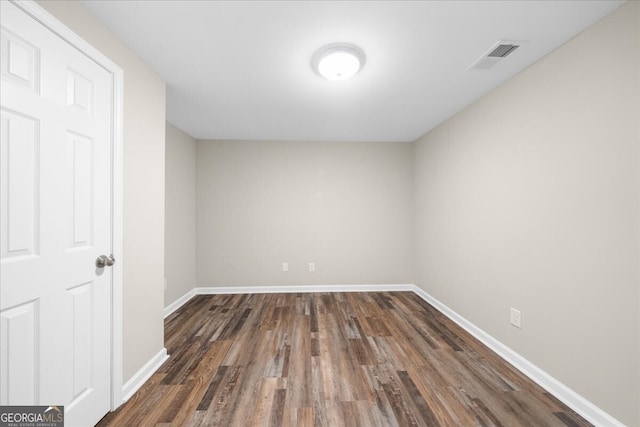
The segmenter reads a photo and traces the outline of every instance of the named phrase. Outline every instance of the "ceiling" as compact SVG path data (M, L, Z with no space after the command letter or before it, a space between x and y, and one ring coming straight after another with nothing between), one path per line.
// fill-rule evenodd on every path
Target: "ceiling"
M620 6L622 1L260 1L162 1L141 0L110 1L82 0L83 5L116 34L167 82L167 120L197 139L345 141L413 141ZM335 41L358 45L366 54L366 65L353 79L333 83L320 77L311 69L311 57L320 48ZM527 42L487 72L467 69L500 39Z

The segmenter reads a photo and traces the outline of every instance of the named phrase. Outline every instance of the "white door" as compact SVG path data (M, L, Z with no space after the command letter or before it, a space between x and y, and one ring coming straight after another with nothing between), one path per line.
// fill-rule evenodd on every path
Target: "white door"
M0 405L64 405L66 426L92 426L110 409L111 347L111 268L96 268L96 259L101 255L111 255L112 231L111 169L113 80L111 74L13 4L1 0L1 135L0 322Z

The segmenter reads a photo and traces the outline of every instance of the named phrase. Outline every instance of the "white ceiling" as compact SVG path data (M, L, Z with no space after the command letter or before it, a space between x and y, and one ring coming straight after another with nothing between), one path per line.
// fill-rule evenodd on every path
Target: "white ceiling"
M167 120L198 139L384 141L412 141L568 40L618 7L623 1L217 1L110 1L82 0L83 5L110 28L167 82ZM325 81L311 69L311 57L320 47L335 42L346 42L357 45L366 53L366 65L352 80L338 82ZM499 40L528 41L490 71L467 71L468 67Z

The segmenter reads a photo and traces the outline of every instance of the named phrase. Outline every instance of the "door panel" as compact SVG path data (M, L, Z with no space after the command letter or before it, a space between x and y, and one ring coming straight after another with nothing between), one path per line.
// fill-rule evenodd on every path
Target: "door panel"
M0 48L3 53L3 58L1 72L2 78L26 89L39 93L39 49L11 31L5 28L2 33L2 42ZM4 57L6 54L6 61Z
M3 311L0 315L0 350L2 354L0 358L0 373L3 379L0 392L3 397L3 405L14 405L37 400L37 369L38 361L36 353L38 332L37 316L38 310L37 301L30 301L21 305Z
M99 255L112 253L112 141L113 81L110 73L11 3L2 0L1 6L1 166L0 183L1 221L0 344L0 405L64 405L66 426L92 426L110 409L111 337L111 298L112 274L109 268L97 269L94 262Z
M27 116L2 108L0 115L1 122L0 126L1 136L5 142L2 146L1 159L3 188L7 185L0 201L2 211L1 238L1 259L33 255L37 255L37 248L39 241L37 229L39 205L37 172L39 168L39 121L32 117Z
M67 203L69 224L67 228L68 234L68 244L67 249L80 249L90 247L92 243L93 225L92 217L93 191L92 185L93 179L93 148L94 142L92 138L72 132L67 132L67 139L67 190L68 198Z

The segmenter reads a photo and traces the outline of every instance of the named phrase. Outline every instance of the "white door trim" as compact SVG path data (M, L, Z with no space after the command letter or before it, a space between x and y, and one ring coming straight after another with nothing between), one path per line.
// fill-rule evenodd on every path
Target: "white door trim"
M122 391L123 377L122 320L123 223L123 150L123 71L117 65L32 0L10 1L110 73L113 81L112 137L111 158L112 184L112 249L116 262L112 268L111 317L111 410L115 410L123 401Z

